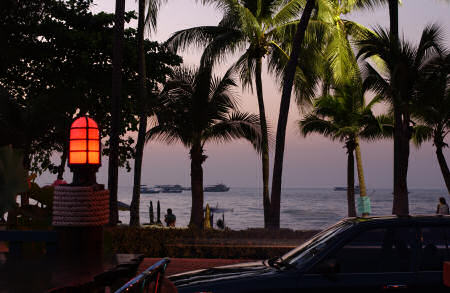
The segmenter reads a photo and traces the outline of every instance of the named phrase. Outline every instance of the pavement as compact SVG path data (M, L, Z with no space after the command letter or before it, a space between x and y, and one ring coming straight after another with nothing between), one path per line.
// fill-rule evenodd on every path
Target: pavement
M9 250L6 242L0 242L0 253L7 253Z
M216 259L194 258L170 258L170 263L167 268L166 273L167 276L184 272L195 270L203 269L220 266L242 263L249 262L253 260L241 259ZM153 264L162 258L144 258L138 269L138 273L140 273Z

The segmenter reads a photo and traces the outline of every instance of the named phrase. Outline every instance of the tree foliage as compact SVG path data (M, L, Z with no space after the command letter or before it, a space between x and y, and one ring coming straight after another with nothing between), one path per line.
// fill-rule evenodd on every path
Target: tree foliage
M2 105L0 109L1 133L16 133L7 137L1 144L12 144L25 150L25 167L35 172L42 172L46 170L56 173L57 168L52 161L52 154L62 151L66 146L68 131L71 122L76 115L87 114L94 118L100 125L103 139L108 137L110 126L110 102L112 65L113 15L102 12L95 15L90 10L93 0L69 0L65 1L47 0L39 1L5 0L0 3L0 36L3 40L0 44L0 89ZM136 130L137 122L135 103L137 91L137 79L136 31L128 28L125 32L124 57L124 88L121 126L120 163L129 169L128 160L134 156L133 145L134 141L128 132ZM168 53L166 49L157 43L145 41L145 51L148 56L149 80L152 84L163 82L172 65L180 64L181 60L178 56ZM136 17L132 11L124 15L127 22ZM103 155L108 155L108 140L104 139Z
M202 228L203 216L203 172L202 165L207 157L204 153L204 145L211 142L223 143L242 138L248 140L257 150L261 150L261 132L258 115L238 111L235 92L236 82L232 71L228 70L222 78L212 76L212 64L204 64L197 69L184 67L175 69L173 75L166 84L161 95L163 106L157 113L158 124L148 131L146 137L147 141L152 140L158 140L170 144L178 142L190 150L191 167L192 204L190 225Z

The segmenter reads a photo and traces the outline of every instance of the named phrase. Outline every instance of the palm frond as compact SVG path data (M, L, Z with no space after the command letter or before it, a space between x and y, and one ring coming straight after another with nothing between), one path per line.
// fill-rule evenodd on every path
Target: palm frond
M160 9L163 4L167 3L167 0L144 0L142 1L146 1L147 11L145 22L149 27L151 30L156 31L157 25L157 19Z
M364 63L362 73L364 78L363 87L364 91L370 90L376 93L381 96L386 98L390 100L392 99L391 95L389 82L379 74L377 70L369 63Z
M415 58L415 67L420 68L423 63L428 60L431 56L435 55L439 56L443 53L444 43L443 45L444 39L443 28L436 24L431 24L426 26L422 33L422 34L417 50Z
M423 143L432 139L433 135L433 130L431 127L424 125L417 125L413 127L412 140L414 144L416 147L420 147Z
M335 135L338 130L338 128L330 121L323 119L316 115L312 114L307 114L302 120L298 121L299 128L301 132L301 134L305 137L308 135L315 133L320 134L333 140L341 139Z
M190 147L189 142L184 136L185 135L182 130L175 125L171 124L165 125L159 125L155 126L148 130L145 137L146 143L153 141L158 141L163 142L167 144L173 144L178 142L182 142L186 147Z
M259 121L259 116L254 114L239 112L233 112L224 119L214 124L203 133L203 143L210 141L218 143L222 143L237 139L245 139L250 142L255 149L259 152L261 151L261 146L262 136Z
M213 26L198 26L200 27L195 27L178 31L173 34L165 43L167 47L175 52L179 50L184 50L190 46L197 47L205 47L215 38L223 34L229 33L230 29L225 27Z
M239 74L240 80L244 89L248 89L253 92L253 83L254 75L256 64L255 59L250 57L250 51L247 50L244 54L239 57L238 59L232 66L237 73Z
M275 27L289 22L293 19L300 18L300 15L302 11L305 6L306 2L305 0L292 0L283 5L281 9L272 17L271 24Z
M229 54L233 54L237 51L244 49L246 44L245 39L245 35L242 34L242 32L236 29L228 29L211 40L205 48L200 62L201 64L213 62L218 61L223 61L225 57Z

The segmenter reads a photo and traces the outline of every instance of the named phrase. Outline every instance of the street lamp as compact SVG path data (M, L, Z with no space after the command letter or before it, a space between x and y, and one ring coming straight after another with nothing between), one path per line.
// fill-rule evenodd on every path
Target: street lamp
M101 165L101 150L99 129L97 123L91 118L84 116L75 120L72 124L70 129L69 148L69 160L68 164L73 174L73 180L72 185L79 186L91 186L96 184L96 173Z

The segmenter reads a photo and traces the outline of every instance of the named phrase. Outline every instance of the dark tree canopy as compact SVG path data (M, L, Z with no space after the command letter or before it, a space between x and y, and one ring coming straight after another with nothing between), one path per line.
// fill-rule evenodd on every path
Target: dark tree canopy
M56 173L57 168L51 161L52 154L63 151L67 139L68 129L74 116L87 113L100 124L103 139L108 136L110 125L110 104L111 86L113 29L114 15L102 12L94 15L89 9L94 0L1 0L0 5L0 94L0 145L12 144L25 150L25 166L36 172L50 171ZM128 133L137 130L138 119L136 115L137 77L136 30L128 28L125 32L124 53L124 88L121 126L120 159L121 165L129 168L128 160L134 157L133 139ZM152 90L165 80L173 66L181 63L181 58L169 52L162 46L155 42L146 41L145 46L148 71L147 75L148 89ZM135 12L128 12L125 16L126 23L135 17ZM104 140L103 154L108 155L108 140Z

